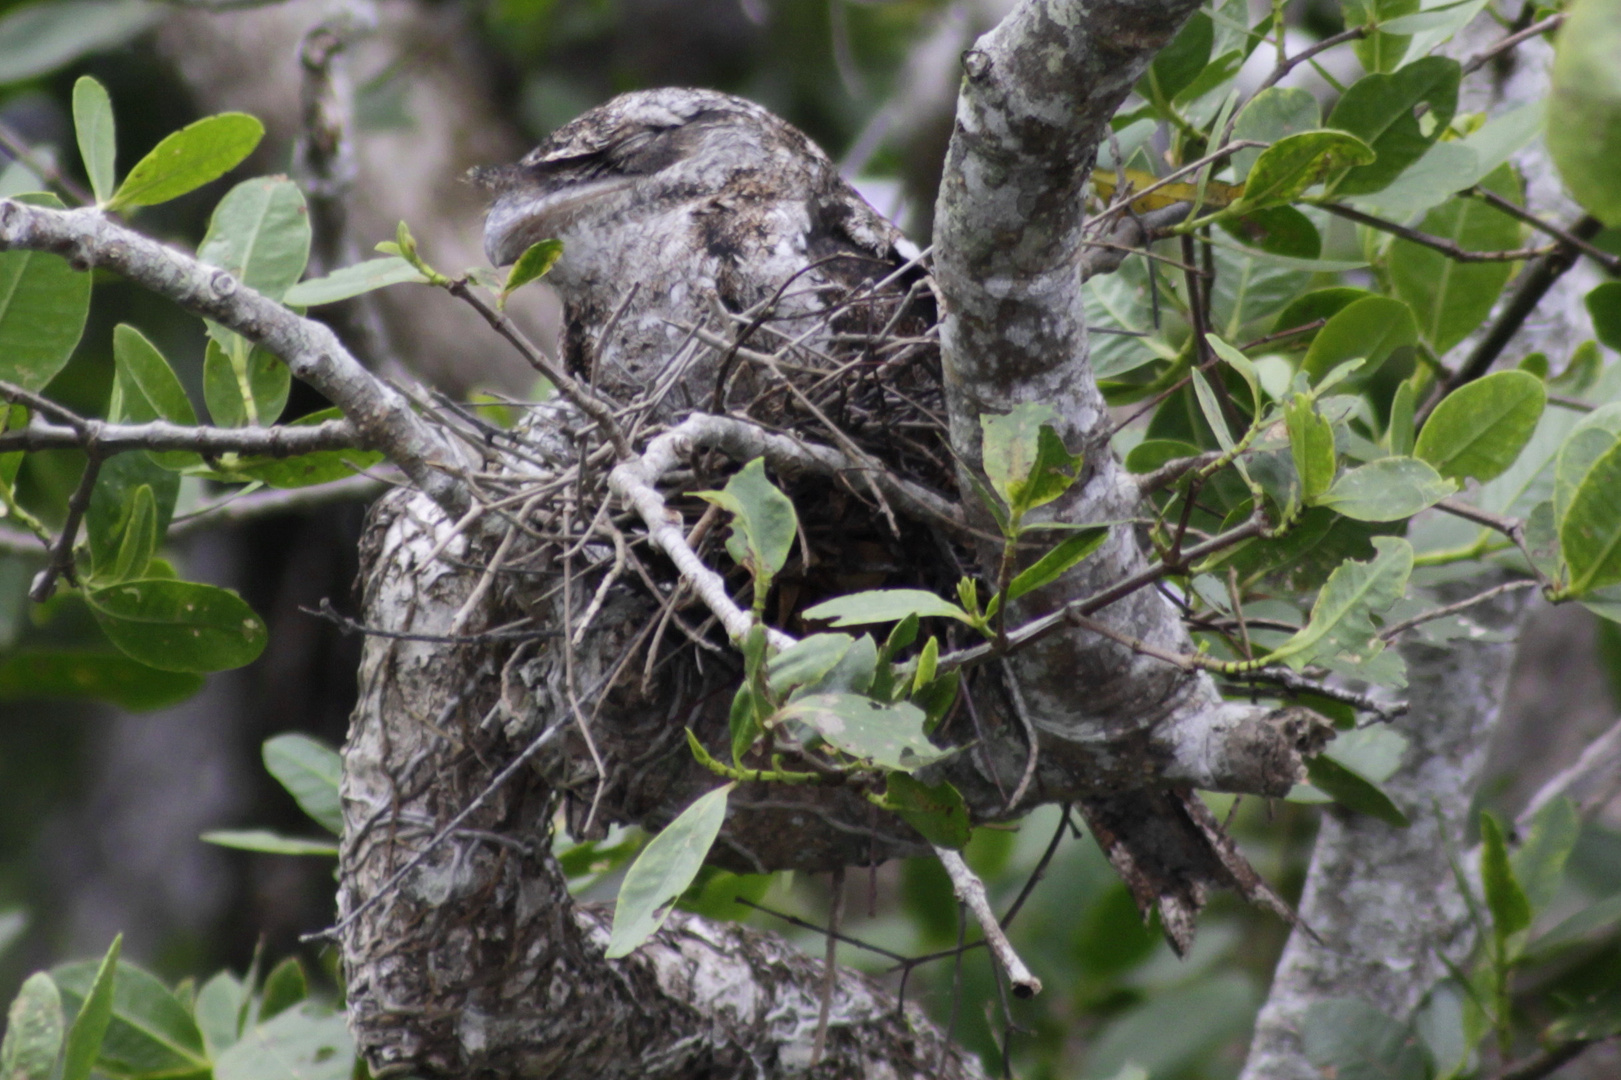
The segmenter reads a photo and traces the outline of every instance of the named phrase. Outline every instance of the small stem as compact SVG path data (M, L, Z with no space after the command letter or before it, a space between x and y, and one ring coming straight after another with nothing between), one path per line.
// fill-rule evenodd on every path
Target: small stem
M936 845L934 849L953 886L956 896L973 914L985 936L985 941L1007 975L1016 997L1028 999L1041 991L1042 985L1040 980L1030 972L1007 938L1001 925L991 909L984 885L968 866L958 851Z
M102 455L93 441L85 446L87 460L79 484L70 498L60 535L50 553L50 562L35 578L29 590L29 598L37 603L43 603L53 595L57 578L64 578L71 585L77 585L73 550L80 524L91 500L102 463Z

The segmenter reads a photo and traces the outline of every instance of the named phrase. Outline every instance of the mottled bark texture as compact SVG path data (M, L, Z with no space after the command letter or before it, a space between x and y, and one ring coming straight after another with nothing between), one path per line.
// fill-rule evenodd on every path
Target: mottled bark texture
M1111 422L1091 370L1079 280L1086 249L1083 192L1108 120L1153 57L1198 5L1187 0L1136 0L1109 4L1023 3L964 55L965 78L935 217L936 276L945 301L942 352L952 442L966 468L978 467L981 415L1008 412L1022 403L1049 403L1067 446L1087 453L1082 482L1049 508L1053 517L1077 523L1134 517L1139 493L1107 446ZM1186 944L1207 888L1223 885L1265 902L1269 892L1221 846L1188 789L1139 786L1170 784L1282 792L1298 770L1299 728L1264 710L1223 703L1208 675L1178 668L1086 631L1068 628L1015 655L1010 664L1041 746L1040 778L1048 798L1062 775L1107 775L1121 793L1082 808L1142 907L1157 904L1167 933ZM1117 530L1103 549L1057 582L1014 605L1021 620L1041 616L1144 569L1144 555L1129 530ZM1105 608L1097 617L1158 648L1185 654L1192 646L1177 614L1153 589L1141 589ZM1237 762L1268 765L1247 770L1249 783L1233 782ZM987 569L998 553L985 550Z
M623 961L604 960L610 915L601 905L575 904L549 845L557 795L537 771L526 771L506 784L414 871L344 930L351 1023L376 1077L410 1074L468 1077L978 1077L978 1062L955 1048L914 1008L904 1009L864 977L842 971L835 982L824 1057L812 1074L811 1056L823 982L822 965L768 934L676 913L652 942ZM502 722L511 703L524 710L526 696L491 646L369 638L360 674L361 697L345 755L343 865L339 915L352 914L482 790L518 749L507 744ZM364 555L365 620L380 631L447 635L481 575L433 558L451 528L431 501L402 493L378 504ZM472 554L460 539L448 541L447 553L458 561ZM554 737L574 722L565 712L550 729Z
M1515 641L1494 639L1517 629L1525 602L1523 592L1471 610L1466 618L1486 632L1486 640L1456 639L1440 646L1415 641L1400 648L1409 670L1409 711L1394 724L1410 741L1400 769L1383 787L1409 815L1413 824L1404 830L1337 808L1325 810L1300 906L1300 918L1320 939L1296 929L1275 971L1273 987L1259 1018L1244 1076L1248 1080L1321 1080L1322 1072L1307 1059L1302 1042L1302 1021L1312 1004L1340 997L1360 997L1393 1017L1409 1018L1435 984L1447 976L1446 961L1460 962L1473 943L1473 931L1448 858L1463 842L1472 801L1504 697Z

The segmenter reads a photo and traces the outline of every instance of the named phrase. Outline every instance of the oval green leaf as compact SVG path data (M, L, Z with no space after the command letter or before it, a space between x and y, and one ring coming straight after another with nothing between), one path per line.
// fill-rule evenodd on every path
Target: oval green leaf
M1547 399L1542 381L1525 371L1511 370L1494 373L1458 388L1439 403L1417 437L1413 455L1432 464L1442 476L1457 479L1468 477L1484 482L1499 476L1512 465L1536 429Z
M266 644L266 625L240 597L225 589L194 582L149 578L88 591L84 596L103 632L120 651L140 662L163 670L201 673L240 667L255 660Z
M911 772L949 756L954 750L941 750L929 742L925 733L925 712L908 702L883 704L863 695L847 693L812 694L798 699L777 713L777 722L797 721L808 725L834 746L853 757L893 770Z
M1290 203L1331 174L1350 167L1368 165L1375 160L1375 150L1353 134L1341 130L1319 129L1285 136L1263 151L1251 170L1245 185L1243 197L1235 207L1235 212L1256 210Z
M109 210L116 211L170 201L222 176L244 160L256 148L265 131L259 119L243 113L223 113L199 120L166 137L134 166L107 204Z
M1325 753L1311 759L1307 763L1308 778L1312 784L1342 805L1399 828L1407 828L1410 820L1379 786L1354 769Z
M1403 520L1458 491L1456 483L1443 477L1428 463L1412 457L1388 457L1379 459L1345 473L1318 499L1318 503L1354 520L1379 522Z
M1561 549L1571 572L1570 591L1577 595L1621 582L1621 497L1621 442L1617 442L1594 461L1572 496L1559 527Z
M1331 316L1313 338L1301 368L1315 382L1343 363L1355 359L1365 360L1358 377L1369 376L1398 348L1416 345L1419 339L1418 326L1412 311L1404 302L1388 297L1373 295L1355 300Z
M966 612L960 607L930 592L916 589L885 589L866 591L822 602L804 611L803 616L809 620L832 620L832 625L837 628L895 621L914 615L921 617L946 617L971 622Z
M81 338L89 309L91 282L89 274L76 272L59 256L36 251L14 250L0 252L0 378L34 391L42 390L64 367ZM62 202L47 193L21 196L20 201L60 210Z
M24 983L9 1009L7 1028L0 1049L0 1073L11 1080L49 1080L64 1039L65 1022L60 993L51 978L43 972L35 972Z
M1558 120L1546 126L1546 146L1573 198L1592 214L1609 225L1621 225L1621 173L1615 166L1621 159L1621 78L1617 77L1616 57L1621 54L1621 0L1586 0L1572 5L1558 37L1548 105L1550 115Z
M1423 155L1449 125L1456 110L1461 67L1457 61L1442 57L1424 57L1390 74L1376 73L1365 76L1344 93L1330 114L1327 125L1358 136L1374 150L1377 160L1351 169L1329 186L1334 195L1366 194L1382 190ZM1422 123L1417 107L1426 106Z
M262 753L265 768L294 798L306 814L333 834L341 835L344 826L339 788L343 764L337 751L304 734L289 733L273 737L264 743Z
M645 847L627 872L617 900L606 958L613 959L626 956L653 935L665 921L675 901L692 884L725 820L732 784L726 784L698 798Z
M324 277L307 280L291 286L282 297L284 304L301 307L313 307L345 300L391 285L405 283L426 283L426 277L406 260L397 256L386 256L341 268Z
M928 786L902 772L892 772L887 776L886 803L931 844L961 850L971 838L971 826L968 811L962 796L953 785L945 781Z
M105 203L114 190L116 146L113 114L109 95L101 83L89 76L81 76L73 86L72 107L78 148L97 203Z

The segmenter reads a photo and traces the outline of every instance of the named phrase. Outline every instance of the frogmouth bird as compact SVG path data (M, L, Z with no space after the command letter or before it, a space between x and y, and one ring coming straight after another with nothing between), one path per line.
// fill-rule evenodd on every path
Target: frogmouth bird
M517 164L480 170L475 178L493 197L485 228L486 253L496 266L508 264L541 239L562 239L564 252L548 278L565 302L564 355L568 368L617 402L642 401L642 416L667 424L691 412L756 411L766 399L800 404L766 420L837 447L847 437L865 438L874 455L912 452L932 438L936 486L949 487L955 467L942 415L934 296L915 247L841 179L833 162L798 130L755 104L716 92L671 88L625 94L564 125ZM1173 945L1185 949L1208 887L1229 887L1281 911L1282 905L1231 845L1204 805L1188 791L1147 788L1078 798L1093 831L1146 914L1156 904ZM742 373L735 348L698 347L717 334L761 353L789 354L816 377L802 389L773 397L765 375ZM897 394L917 406L911 419L934 415L934 424L882 420L884 403ZM830 411L853 401L855 437L819 428ZM993 815L999 807L995 780L981 775L977 782ZM989 758L959 754L958 772ZM873 336L891 336L903 346L886 351ZM939 558L926 549L913 559Z

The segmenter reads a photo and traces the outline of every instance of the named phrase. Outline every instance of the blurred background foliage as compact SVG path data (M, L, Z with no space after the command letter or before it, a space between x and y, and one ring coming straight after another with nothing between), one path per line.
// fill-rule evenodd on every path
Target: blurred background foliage
M190 701L136 714L96 704L40 700L9 684L0 703L0 900L1 1000L9 1000L26 973L65 958L100 954L116 931L126 932L124 954L171 980L298 951L297 936L331 921L330 861L222 851L196 840L202 830L249 825L308 835L308 820L259 764L261 743L291 729L339 744L353 700L358 643L301 611L325 598L350 611L363 507L345 504L188 538L170 552L189 577L237 588L270 625L270 647L252 667L217 675ZM583 110L629 88L671 84L704 85L745 95L788 117L859 174L868 197L923 239L949 124L956 56L975 31L992 24L1006 3L906 0L448 0L398 5L441 33L395 38L354 70L356 139L418 130L427 69L479 74L478 93L515 152ZM1159 1080L1215 1080L1235 1074L1287 928L1222 896L1204 917L1193 957L1178 963L1154 928L1142 926L1126 891L1089 838L1066 834L1014 927L1014 941L1049 989L1033 1002L1015 1002L1014 1063L1021 1076L1111 1078L1133 1061ZM196 33L209 5L112 0L0 0L0 126L72 181L85 182L73 145L69 100L75 78L88 73L109 87L118 119L119 161L134 162L164 135L248 89L197 72L218 42ZM1615 716L1621 637L1575 608L1536 617L1514 678L1511 706L1483 802L1511 815L1548 771L1528 747L1576 747ZM48 395L87 414L104 414L112 381L111 327L135 324L170 358L197 398L205 336L196 321L136 288L101 275L83 343ZM844 932L907 956L955 944L960 925L949 885L932 859L847 875ZM963 959L959 994L949 958L912 971L906 990L993 1062L1001 1056L997 990L983 950ZM1247 799L1233 825L1254 865L1290 899L1298 896L1319 810ZM790 934L819 955L821 936L732 902L738 893L815 922L828 910L827 882L784 876L767 884L711 874L691 897L692 905ZM1003 907L1019 893L1059 827L1060 811L1049 807L1011 829L979 829L967 854ZM17 553L0 557L0 644L12 646L90 633L72 600L30 611L22 595L42 558ZM1621 833L1590 825L1573 853L1559 912L1621 889ZM144 232L193 248L229 179L139 215ZM26 504L49 519L67 501L82 460L68 452L30 456L19 489ZM297 115L297 37L265 39L265 66L281 73L283 109ZM575 855L581 896L612 897L624 857ZM1308 39L1342 28L1335 2L1291 3L1291 24ZM272 133L252 165L262 172L292 169L292 132L267 117ZM1546 977L1580 981L1582 968L1621 964L1614 943ZM885 958L843 946L840 959L879 973L895 966ZM296 384L289 419L326 405ZM39 186L13 167L0 173L5 194ZM292 19L310 26L325 8L304 2ZM476 251L476 224L459 225Z

